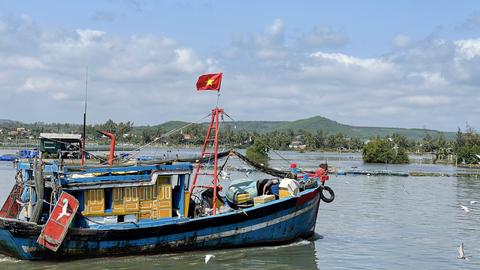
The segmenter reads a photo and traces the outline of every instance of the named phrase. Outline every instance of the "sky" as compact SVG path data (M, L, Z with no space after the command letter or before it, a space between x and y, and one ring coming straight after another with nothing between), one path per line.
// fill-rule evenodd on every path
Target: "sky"
M341 123L358 126L375 126L434 129L452 131L469 126L480 129L480 75L480 1L382 1L378 0L298 1L232 1L115 0L79 1L10 1L0 0L0 118L29 122L57 122L82 123L84 106L86 78L88 67L88 124L102 123L110 119L117 122L133 121L137 125L155 125L171 120L199 122L218 104L235 120L291 121L320 115ZM219 98L215 91L196 91L195 84L199 75L223 71L222 89Z

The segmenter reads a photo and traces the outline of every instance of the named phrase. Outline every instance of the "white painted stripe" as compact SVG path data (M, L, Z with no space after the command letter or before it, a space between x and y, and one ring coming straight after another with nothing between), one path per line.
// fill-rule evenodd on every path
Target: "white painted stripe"
M318 205L316 200L308 206L304 208L294 212L265 222L242 228L231 230L228 231L201 236L196 237L196 241L205 241L217 239L246 233L265 228L288 220L305 213ZM182 240L180 241L173 241L169 244L179 244L185 241Z

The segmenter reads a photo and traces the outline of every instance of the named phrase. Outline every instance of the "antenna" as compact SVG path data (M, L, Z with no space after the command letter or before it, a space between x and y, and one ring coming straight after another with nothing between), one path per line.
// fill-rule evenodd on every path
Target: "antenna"
M83 133L82 152L82 157L81 164L84 165L85 163L85 155L86 137L86 114L87 110L88 84L88 65L86 68L85 88L84 105L83 124Z

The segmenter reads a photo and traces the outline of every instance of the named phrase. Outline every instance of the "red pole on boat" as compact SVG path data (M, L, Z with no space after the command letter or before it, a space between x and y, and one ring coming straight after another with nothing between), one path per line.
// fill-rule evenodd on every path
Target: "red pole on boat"
M215 129L214 150L214 184L213 205L213 213L215 216L216 212L217 191L218 171L217 165L218 163L218 142L219 122L219 115L224 111L216 106L215 111Z
M205 157L206 153L205 151L208 144L211 132L215 118L215 110L212 110L211 119L208 130L204 140L204 145L203 143L200 159L197 166L195 170L194 177L192 184L190 188L190 193L191 195L196 185L196 182L198 177L202 162L202 159Z
M223 113L223 109L217 107L212 110L210 124L205 137L204 143L202 149L201 156L197 166L195 170L194 178L190 189L191 194L196 186L197 179L199 174L206 175L213 175L213 214L216 215L216 204L218 185L218 144L219 122L219 118L221 113ZM202 166L203 160L204 157L214 158L214 166L213 173L199 173ZM206 149L209 144L213 144L213 152L207 152ZM214 129L214 134L212 134L212 129Z
M108 163L109 165L113 165L113 161L115 148L115 135L111 133L104 131L97 131L104 135L110 138L111 142L110 143L110 150Z

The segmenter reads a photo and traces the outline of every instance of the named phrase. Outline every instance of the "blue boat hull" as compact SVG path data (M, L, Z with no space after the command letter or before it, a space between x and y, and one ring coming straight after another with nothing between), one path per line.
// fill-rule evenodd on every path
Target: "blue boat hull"
M33 260L48 259L72 259L76 258L138 254L143 253L160 253L193 250L227 248L231 248L243 246L262 245L293 241L300 237L307 237L313 234L320 201L319 187L301 192L298 197L292 197L278 200L262 205L239 211L196 219L173 219L168 222L159 223L154 221L144 224L130 224L119 227L114 225L96 229L70 229L59 250L55 252L46 249L37 244L36 240L42 228L36 224L9 219L0 219L0 252L17 258Z

